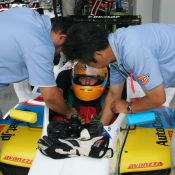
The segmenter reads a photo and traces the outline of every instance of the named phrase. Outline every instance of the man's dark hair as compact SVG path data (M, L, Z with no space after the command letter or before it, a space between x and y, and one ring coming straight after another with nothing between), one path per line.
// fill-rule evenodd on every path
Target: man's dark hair
M79 60L83 63L96 62L96 60L94 58L95 51L103 50L107 48L109 45L107 36L108 34L104 27L96 25L97 24L84 23L81 23L73 25L69 30L68 29L66 40L63 46L63 48L62 50L68 60L74 61L75 60Z
M56 32L54 33L58 33L58 32L66 34L68 29L69 29L72 24L67 18L59 17L54 17L56 18L52 18L51 21L52 26L51 31Z

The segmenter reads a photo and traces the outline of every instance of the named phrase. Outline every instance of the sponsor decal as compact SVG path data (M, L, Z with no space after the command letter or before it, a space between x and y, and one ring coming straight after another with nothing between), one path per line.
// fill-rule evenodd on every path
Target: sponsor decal
M150 78L149 74L145 74L147 75L140 75L137 77L141 85L145 85L148 84Z
M116 19L121 17L119 16L102 16L94 15L96 16L90 15L89 14L88 19L94 19L98 18L107 19Z
M155 167L159 167L163 166L163 162L145 162L141 163L137 163L129 164L128 169L132 169L143 168Z
M3 141L6 141L11 140L9 139L13 136L15 136L15 131L16 131L19 124L23 122L19 121L13 120L11 124L9 125L8 129L1 133L1 137Z
M160 116L161 114L158 112L155 113L157 114L155 122L152 123L152 125L155 129L156 127L156 132L155 134L157 135L158 139L156 142L156 144L159 144L165 146L169 146L168 143L168 141L166 135L165 130L162 123Z
M172 139L173 133L175 131L171 130L167 130L169 138Z
M32 160L31 159L27 159L19 157L15 157L17 156L13 157L15 156L6 155L2 158L5 160L16 162L18 162L26 164L32 164Z

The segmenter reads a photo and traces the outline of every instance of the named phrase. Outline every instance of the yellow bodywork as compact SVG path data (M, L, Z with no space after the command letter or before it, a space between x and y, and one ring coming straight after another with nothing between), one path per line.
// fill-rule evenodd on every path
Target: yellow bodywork
M37 140L41 137L42 129L41 127L37 128L35 128L27 126L18 126L14 124L12 128L12 125L2 125L1 123L0 128L1 128L2 146L0 160L3 163L23 167L31 167L32 161L35 155L37 146Z
M173 131L173 129L151 128L146 128L138 127L134 130L129 132L122 152L120 164L120 173L133 172L152 171L157 170L161 170L170 168L170 139L172 135Z
M44 114L44 106L34 105L29 105L19 104L15 110L14 108L11 112L11 116L15 116L15 119L19 118L16 121L8 116L7 117L6 119L0 121L0 136L2 141L2 145L0 159L1 162L6 164L11 165L22 167L27 167L27 168L31 167L32 161L35 155L37 147L37 143L40 138L41 139ZM37 121L34 122L36 123L31 123L29 119L31 116L37 116ZM28 121L29 122L24 122L24 121Z

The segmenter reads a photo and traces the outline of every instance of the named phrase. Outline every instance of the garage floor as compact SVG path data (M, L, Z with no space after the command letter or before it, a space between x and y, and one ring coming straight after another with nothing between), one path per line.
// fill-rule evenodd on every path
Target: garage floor
M17 104L18 100L18 99L15 92L13 88L13 85L11 85L7 88L6 89L6 90L0 92L0 109L2 113L2 115L1 113L0 116L1 118L2 116L3 113L3 115L11 108Z

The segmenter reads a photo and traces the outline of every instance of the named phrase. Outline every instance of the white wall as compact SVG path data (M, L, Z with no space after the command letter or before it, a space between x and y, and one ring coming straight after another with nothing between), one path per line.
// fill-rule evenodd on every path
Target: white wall
M152 22L152 12L153 4L153 0L134 0L133 3L133 14L140 15L142 16L142 23L148 23Z
M159 18L159 21L157 22L166 23L175 23L175 0L159 0L160 2ZM156 8L155 6L154 8Z
M137 15L141 15L142 17L142 23L158 22L163 23L175 23L175 0L134 0L133 11L133 13Z

